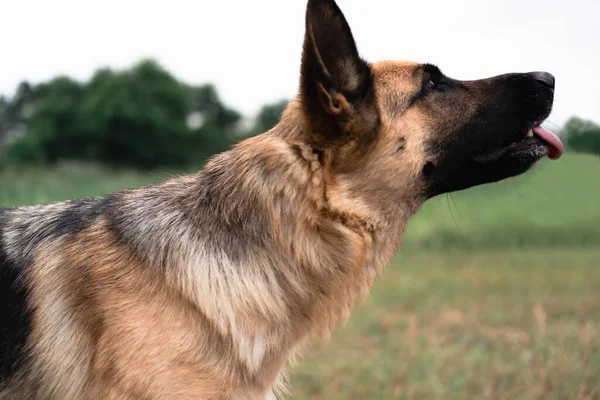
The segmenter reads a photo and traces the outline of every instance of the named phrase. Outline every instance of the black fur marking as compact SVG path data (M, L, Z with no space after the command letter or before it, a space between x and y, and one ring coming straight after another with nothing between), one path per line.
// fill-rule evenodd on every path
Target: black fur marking
M59 215L53 227L51 234L52 237L58 237L71 234L77 234L91 225L100 215L104 214L105 209L106 199L98 198L80 199L69 202L69 206Z
M295 144L291 146L291 148L292 150L298 158L304 160L304 158L301 147L299 145Z
M102 206L105 211L104 215L107 225L108 230L113 234L117 244L121 246L129 248L134 251L139 258L144 259L141 256L144 252L138 252L137 250L129 238L124 233L127 227L132 223L125 218L126 213L123 208L124 204L123 197L128 191L123 191L111 195L105 198ZM116 210L120 210L120 212L113 212Z
M420 90L411 97L409 101L409 107L411 107L420 100L432 93L439 92L446 92L458 89L465 89L464 85L459 82L444 75L438 67L432 64L425 64L419 69L422 71L421 84Z
M89 199L75 200L61 205L62 210L56 211L50 208L46 211L50 215L44 216L44 205L38 208L29 215L26 209L16 209L14 213L20 213L21 217L19 220L13 220L10 226L11 232L18 238L17 249L24 259L18 260L14 260L26 266L31 260L27 259L32 256L36 249L47 241L64 236L75 235L93 223L98 216L102 215L106 208L104 199L99 198L97 199ZM36 223L45 217L44 221L36 227Z
M210 239L204 243L213 252L225 251L232 262L237 263L247 260L252 249L259 248L268 248L273 241L264 229L269 224L264 216L269 214L267 210L260 210L262 206L260 202L250 200L240 204L235 209L223 208L226 204L230 203L229 197L246 190L242 188L243 181L232 180L224 183L220 170L205 170L202 174L198 186L200 195L197 209L185 211L190 219L195 220L195 224L203 228L202 235ZM273 168L263 165L263 169ZM271 174L276 177L276 171ZM194 214L189 214L192 210Z
M317 155L319 164L324 165L324 159L325 155L323 151L319 149L313 148L312 150L313 154L315 154Z
M4 380L14 374L21 364L25 356L25 347L30 331L30 317L27 307L27 300L28 296L24 281L24 270L23 266L10 259L6 253L2 239L4 229L7 224L10 210L6 209L0 209L0 380Z

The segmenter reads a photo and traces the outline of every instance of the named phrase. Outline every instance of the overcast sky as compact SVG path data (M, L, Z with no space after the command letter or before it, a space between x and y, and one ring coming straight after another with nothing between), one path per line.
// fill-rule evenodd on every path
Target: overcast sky
M197 84L214 81L226 103L248 115L255 113L262 104L282 98L291 98L297 90L299 66L304 29L305 0L197 0L193 1L105 0L101 2L60 0L16 1L0 0L0 93L11 95L21 80L39 82L63 73L84 81L100 66L127 67L142 58L153 57L182 81ZM549 122L560 125L573 114L600 122L600 1L596 0L450 0L338 0L354 32L361 54L370 61L394 59L437 63L447 75L460 79L476 79L508 72L549 71L557 77L556 105Z

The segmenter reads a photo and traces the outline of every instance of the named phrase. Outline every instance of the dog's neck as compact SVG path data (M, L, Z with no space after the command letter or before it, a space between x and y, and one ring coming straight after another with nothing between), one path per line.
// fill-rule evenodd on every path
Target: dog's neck
M312 192L323 194L317 205L330 216L337 219L350 227L360 227L375 234L381 234L391 238L399 245L408 219L417 212L424 199L419 199L412 190L405 197L400 193L395 197L389 197L389 191L385 190L385 195L355 184L356 181L365 181L366 179L357 179L352 172L357 155L364 157L369 146L361 147L362 143L348 143L343 147L332 148L322 144L306 142L306 138L316 136L308 132L311 128L308 124L301 98L297 98L288 106L279 124L265 135L271 140L287 144L301 158L311 171L311 183L321 182L319 189ZM335 153L343 153L345 161L339 161L340 155ZM340 164L350 164L351 167L340 167ZM282 151L286 151L285 146L281 146Z

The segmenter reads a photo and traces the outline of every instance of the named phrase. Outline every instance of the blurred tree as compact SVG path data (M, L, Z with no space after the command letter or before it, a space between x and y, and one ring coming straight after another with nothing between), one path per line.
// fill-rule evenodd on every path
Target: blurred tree
M560 133L561 137L567 140L569 135L575 133L579 133L587 130L591 130L599 128L599 126L593 122L577 117L571 117L565 124L563 128Z
M34 97L35 97L33 89L30 84L26 82L22 82L18 87L16 93L10 100L3 97L0 98L0 144L5 143L24 134L26 130L26 123L32 112Z
M578 152L588 153L600 155L600 126L591 121L584 120L578 117L573 117L568 120L561 132L561 136L569 149Z
M194 155L190 145L191 132L186 125L186 120L190 107L185 87L153 61L143 61L129 70L117 72L106 69L97 72L86 89L81 106L81 138L88 143L88 147L82 155L86 158L91 158L110 164L133 166L152 168L162 165L186 165Z
M187 89L153 61L142 61L129 70L115 72L107 69L99 70L87 85L82 85L68 78L58 78L35 87L31 117L27 119L28 133L10 145L7 152L8 162L41 162L50 163L63 159L94 160L109 164L151 168L163 165L186 165L194 155L191 138L192 134L185 123L191 106Z
M586 130L579 132L574 132L569 135L567 143L570 149L577 152L588 153L598 155L600 156L600 126L599 128Z
M206 157L227 150L234 142L234 135L236 130L236 126L241 119L241 115L236 111L229 108L223 104L214 86L209 84L197 87L189 87L189 92L192 104L190 117L188 120L188 126L193 130L194 136L194 146L199 149L202 149L201 157Z
M52 162L72 153L71 147L76 145L71 139L77 131L78 108L82 94L82 88L80 84L66 77L59 77L47 83L41 84L34 89L26 84L22 84L10 105L11 109L8 119L12 125L9 131L14 131L19 123L26 124L27 128L22 134L14 135L14 140L9 144L6 156L8 162Z
M274 103L265 105L261 108L254 122L254 124L246 134L248 136L260 134L268 131L274 127L280 120L284 111L289 103L289 100L281 100Z
M256 129L257 133L265 132L273 128L280 120L284 111L289 103L289 100L280 100L280 101L270 104L263 106L260 111L257 117L256 125Z
M281 102L263 107L254 127L246 132L240 132L241 114L224 105L213 85L187 86L178 81L154 61L144 60L129 69L118 71L107 69L98 70L88 83L82 84L67 77L60 77L34 87L25 82L21 84L12 99L0 98L0 146L7 136L13 136L3 158L3 163L29 162L52 163L63 159L92 160L108 164L150 168L161 166L180 166L202 162L209 156L228 149L239 136L247 136L268 130L277 123L287 102Z
M67 77L59 77L49 82L38 85L35 89L36 94L31 116L28 121L28 131L23 141L38 149L31 154L42 161L53 162L63 158L72 158L73 155L78 154L86 148L86 141L81 137L80 126L80 106L84 90L83 86Z
M0 96L0 151L2 150L4 142L5 142L5 137L7 133L7 130L4 125L7 123L7 118L6 114L8 109L9 103L7 99L3 96Z

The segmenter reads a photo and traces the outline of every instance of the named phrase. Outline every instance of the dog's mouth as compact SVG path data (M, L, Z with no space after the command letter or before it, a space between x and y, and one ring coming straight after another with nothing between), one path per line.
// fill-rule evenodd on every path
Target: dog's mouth
M564 146L559 137L542 126L551 113L554 99L554 76L543 71L523 74L508 74L479 81L461 82L468 89L475 88L479 92L485 92L486 96L479 99L477 107L472 108L472 117L452 135L445 135L444 139L430 142L429 151L433 160L424 164L423 174L427 183L426 188L428 197L433 197L443 193L462 190L478 185L495 182L520 175L529 170L545 156L555 161L563 156ZM460 91L456 101L461 102Z
M525 138L533 138L537 140L540 140L546 145L548 152L547 154L549 158L553 160L557 160L561 158L564 152L564 146L562 142L559 137L555 134L547 130L540 125L539 125L529 130Z
M522 128L518 134L514 134L506 138L504 143L496 143L493 148L489 142L482 144L488 146L487 150L472 153L473 156L466 158L447 158L444 163L434 167L433 171L424 171L430 182L428 197L433 197L440 194L464 189L486 183L496 182L504 179L522 174L528 170L537 162L546 156L553 160L561 158L564 152L564 146L559 137L541 126L541 123L536 123L527 128Z
M547 155L552 160L557 160L561 158L564 152L564 146L560 138L555 134L546 129L537 123L533 128L529 129L521 138L521 139L501 148L475 156L475 161L479 163L484 163L497 161L503 158L513 156L534 161L538 160Z

